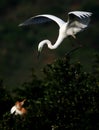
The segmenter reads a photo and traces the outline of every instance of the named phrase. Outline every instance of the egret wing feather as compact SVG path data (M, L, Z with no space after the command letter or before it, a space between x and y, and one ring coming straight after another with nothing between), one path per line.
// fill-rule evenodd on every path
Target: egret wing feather
M53 15L45 14L43 15L38 15L34 17L32 17L28 19L24 22L18 25L21 26L35 24L44 23L52 21L55 21L59 26L60 28L62 25L62 24L66 23L61 19Z
M41 16L37 17L39 16L35 17L32 17L28 19L24 22L19 25L20 26L29 25L33 24L37 24L49 22L51 21L51 19Z
M71 11L73 12L69 12L68 15L68 26L71 27L75 27L83 29L87 27L90 21L90 16L93 14L90 12L76 11Z

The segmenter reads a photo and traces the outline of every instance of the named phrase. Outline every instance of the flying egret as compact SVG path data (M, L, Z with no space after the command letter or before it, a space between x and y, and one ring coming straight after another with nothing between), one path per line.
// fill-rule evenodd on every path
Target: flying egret
M12 108L11 107L10 113L13 114L14 113L16 115L23 115L27 113L27 110L23 107L21 106L23 106L25 101L27 100L25 98L24 100L20 102L18 100Z
M71 36L75 39L76 39L76 36L75 35L79 32L84 30L88 25L90 21L90 17L92 14L91 12L79 11L73 11L68 13L68 18L67 22L66 22L59 18L53 15L47 14L37 15L28 19L24 22L18 25L21 26L35 24L40 23L44 23L52 20L56 22L58 24L59 28L59 34L57 39L55 43L55 44L52 45L51 41L50 41L47 39L40 42L38 46L38 50L39 54L41 52L44 45L47 44L48 46L48 48L52 49L56 49L66 37Z

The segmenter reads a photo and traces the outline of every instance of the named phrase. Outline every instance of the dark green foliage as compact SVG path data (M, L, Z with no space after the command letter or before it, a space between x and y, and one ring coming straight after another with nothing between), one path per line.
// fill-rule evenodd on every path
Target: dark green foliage
M3 118L3 114L10 110L11 104L12 104L12 100L10 95L6 90L3 84L3 80L0 80L0 118L1 120Z
M93 73L95 73L95 77L96 75L98 79L99 75L99 56L96 52L95 57L96 58L92 61L94 62L93 67Z
M5 130L30 130L34 129L35 130L46 129L50 130L52 125L57 126L57 129L62 130L70 129L73 130L94 130L92 129L98 130L99 126L99 121L98 123L99 117L99 80L97 76L95 76L95 73L88 73L83 71L83 68L80 62L75 63L71 63L70 58L66 57L62 58L64 59L59 59L54 62L53 64L49 64L43 69L44 77L43 79L39 79L33 74L32 76L32 80L23 84L21 88L14 91L14 92L17 96L13 99L20 100L25 98L27 99L24 105L24 107L29 111L26 115L21 117L19 116L10 115L10 113L6 111L7 112L3 113L3 118L0 122L0 129ZM10 102L9 100L8 103Z
M80 63L72 64L71 65L67 59L62 59L64 60L59 60L53 64L48 66L44 69L44 71L46 75L47 76L45 81L46 89L46 93L45 97L48 107L51 110L50 115L49 113L51 119L49 119L60 127L59 129L64 127L64 129L68 128L69 129L86 129L87 125L89 125L88 128L92 126L91 125L90 122L99 123L95 121L97 120L97 118L94 122L93 118L95 118L96 112L99 120L98 113L98 104L97 100L99 100L99 95L98 97L99 89L99 85L97 79L95 79L93 75L82 71L82 67L81 67ZM97 128L96 124L92 124L93 127L96 127L92 129L96 129ZM50 103L49 101L50 99Z

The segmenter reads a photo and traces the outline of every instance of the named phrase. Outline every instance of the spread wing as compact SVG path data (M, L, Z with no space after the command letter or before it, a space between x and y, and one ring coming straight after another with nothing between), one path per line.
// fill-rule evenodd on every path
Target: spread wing
M32 17L28 19L24 22L18 25L21 26L34 24L44 23L49 21L53 21L57 23L59 26L60 28L65 22L63 20L53 15L47 14L42 14L44 15L39 15Z
M90 21L90 16L93 14L91 12L77 11L71 11L73 12L69 12L68 15L68 26L73 28L74 26L74 28L77 27L75 28L83 29L87 27Z

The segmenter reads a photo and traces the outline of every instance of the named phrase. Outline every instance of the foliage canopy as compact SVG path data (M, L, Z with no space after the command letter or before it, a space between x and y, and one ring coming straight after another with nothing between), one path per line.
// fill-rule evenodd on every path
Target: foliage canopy
M38 78L34 73L32 76L32 80L28 82L25 82L21 87L14 91L16 94L16 99L21 99L25 98L27 99L26 104L23 106L26 107L28 111L27 115L22 117L18 116L10 115L9 111L6 108L7 112L2 114L2 118L0 122L0 129L5 130L16 130L16 129L20 130L24 129L25 130L33 129L37 130L42 129L46 129L50 130L52 125L57 126L57 129L62 130L68 129L79 130L89 130L93 129L98 130L99 126L99 121L98 123L99 117L99 81L98 76L93 73L88 73L83 71L83 66L79 63L81 62L71 63L70 57L65 57L62 59L57 59L53 64L49 64L44 67L43 71L44 75L44 79L38 79ZM9 100L8 100L4 97L7 103L8 102L9 104ZM2 97L1 100L2 104L3 102Z

